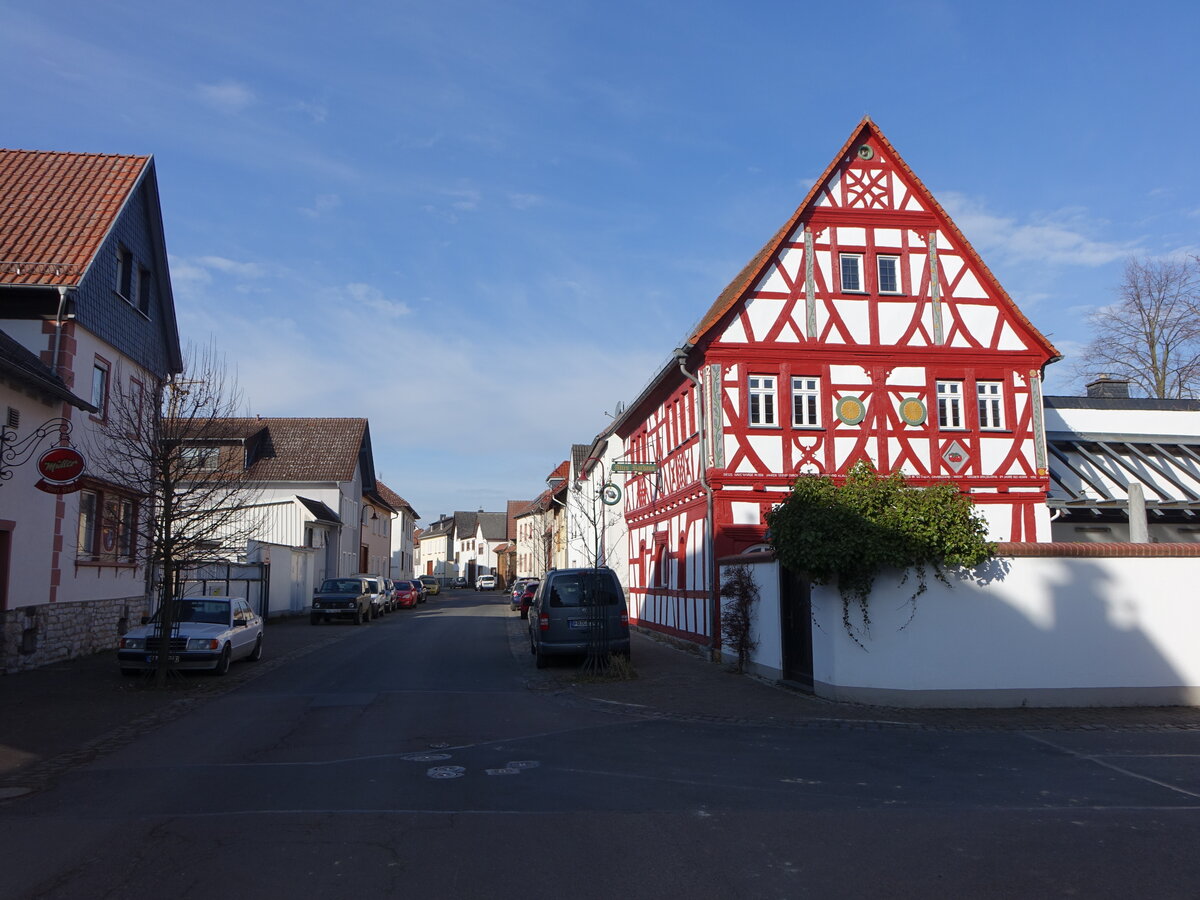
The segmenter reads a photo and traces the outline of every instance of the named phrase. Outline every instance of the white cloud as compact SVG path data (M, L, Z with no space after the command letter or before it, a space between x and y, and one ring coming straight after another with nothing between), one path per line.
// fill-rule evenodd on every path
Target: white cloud
M1099 267L1138 253L1141 248L1134 241L1109 242L1092 239L1081 231L1087 219L1084 211L1076 209L1060 210L1027 223L989 213L978 200L956 192L943 192L940 196L943 205L970 242L986 256L990 253L1001 254L1015 262L1033 262L1072 266Z
M302 207L299 211L304 215L310 218L316 219L331 211L341 205L341 199L339 195L335 193L318 194L311 207Z
M208 269L215 270L222 273L248 279L254 279L262 277L266 274L264 267L256 263L240 262L217 256L204 256L196 259L195 263Z
M411 311L410 307L403 302L389 299L378 289L371 285L363 283L353 283L346 285L344 292L355 305L352 318L357 318L362 311L371 311L393 319L408 315ZM342 312L346 311L347 307L341 306Z
M256 97L252 90L242 83L228 79L217 83L197 85L197 94L205 104L221 112L228 113L237 113L247 108L255 102Z

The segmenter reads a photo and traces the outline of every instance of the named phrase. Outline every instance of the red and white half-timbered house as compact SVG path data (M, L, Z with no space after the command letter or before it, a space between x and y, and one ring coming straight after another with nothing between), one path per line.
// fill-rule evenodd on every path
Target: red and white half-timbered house
M802 473L842 475L863 459L884 473L902 471L915 486L950 479L966 491L986 518L992 540L1049 541L1048 480L1041 396L1043 367L1061 356L1016 306L953 222L872 121L864 118L791 217L718 297L686 342L616 422L629 461L657 463L657 473L627 475L624 501L629 533L630 615L642 625L702 643L711 640L716 610L713 560L751 549L765 540L765 515Z

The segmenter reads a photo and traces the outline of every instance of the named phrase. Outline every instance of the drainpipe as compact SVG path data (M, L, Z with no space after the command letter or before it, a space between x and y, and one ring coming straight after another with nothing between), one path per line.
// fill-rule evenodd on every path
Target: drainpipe
M710 621L711 625L710 646L711 659L715 662L720 660L720 639L718 626L719 612L719 592L717 582L717 568L715 556L714 511L713 491L707 477L708 433L705 398L701 381L687 369L689 347L685 346L674 350L674 357L681 373L695 386L697 401L699 434L700 480L706 495L705 544L709 586Z
M64 314L68 299L70 288L65 286L58 286L60 296L56 318L56 326L53 346L51 366L53 372L59 376L59 356Z

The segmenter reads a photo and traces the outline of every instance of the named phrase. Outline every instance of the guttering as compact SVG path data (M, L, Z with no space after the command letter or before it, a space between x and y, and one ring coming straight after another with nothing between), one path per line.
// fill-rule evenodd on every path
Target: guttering
M63 325L64 313L68 300L70 288L66 286L58 286L59 300L55 323L55 332L51 364L52 372L57 376L61 377L59 370L59 355Z
M714 511L713 491L707 476L708 462L708 434L705 398L701 381L687 369L688 355L695 345L685 344L674 351L673 356L681 374L695 386L698 412L699 448L700 461L699 468L701 484L706 494L705 529L707 579L709 588L710 624L710 649L713 662L720 659L719 615L719 591L717 583L717 569L715 556Z

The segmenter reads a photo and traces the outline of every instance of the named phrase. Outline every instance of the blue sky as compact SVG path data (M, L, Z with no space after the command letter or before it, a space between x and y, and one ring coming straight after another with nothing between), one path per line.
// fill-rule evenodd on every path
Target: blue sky
M213 342L236 366L249 414L370 417L378 472L429 521L455 509L502 509L504 500L533 497L572 443L591 441L619 400L631 400L733 276L792 212L864 114L869 114L947 209L1025 313L1068 356L1087 340L1086 313L1111 301L1126 257L1200 251L1200 201L1196 157L1200 80L1193 64L1200 6L1191 2L701 2L348 2L0 2L0 102L4 147L152 155L156 157L179 321L184 341ZM1068 361L1049 367L1047 392L1074 392Z

